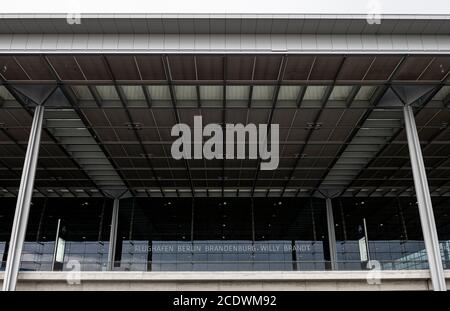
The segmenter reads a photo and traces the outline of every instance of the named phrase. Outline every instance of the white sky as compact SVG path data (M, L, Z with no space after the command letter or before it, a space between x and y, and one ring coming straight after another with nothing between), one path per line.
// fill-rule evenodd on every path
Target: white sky
M354 14L379 13L384 14L450 14L450 0L318 0L226 0L1 0L0 13L107 13L275 13L322 13L341 14L345 13Z

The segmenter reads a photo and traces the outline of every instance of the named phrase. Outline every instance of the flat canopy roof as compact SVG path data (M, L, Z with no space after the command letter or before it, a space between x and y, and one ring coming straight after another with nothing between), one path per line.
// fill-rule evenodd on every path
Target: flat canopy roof
M0 33L7 34L128 34L289 34L376 34L380 35L409 34L448 35L450 28L450 15L408 15L382 14L378 15L356 14L79 14L0 14ZM66 18L74 18L81 17L81 24L68 23ZM380 19L380 23L370 22L371 18Z
M35 187L37 196L98 196L111 191L128 190L138 196L309 196L321 191L334 191L346 196L409 196L414 190L401 106L397 97L415 102L416 119L432 195L450 195L450 128L450 87L448 79L450 68L450 55L237 55L161 54L93 55L65 54L17 55L0 55L0 195L14 196L17 192L35 102L47 96L44 130ZM276 123L280 125L280 164L275 171L259 171L257 160L174 160L169 151L174 138L169 134L172 126L180 122L192 124L194 115L203 115L203 123Z

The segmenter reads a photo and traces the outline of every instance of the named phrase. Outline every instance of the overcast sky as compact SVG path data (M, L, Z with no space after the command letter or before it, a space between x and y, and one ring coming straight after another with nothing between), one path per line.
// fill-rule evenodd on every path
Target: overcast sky
M365 14L371 12L386 14L450 14L450 0L261 0L257 1L239 0L221 0L217 1L211 0L3 0L0 9L0 13L64 13L68 12L85 13L335 13Z

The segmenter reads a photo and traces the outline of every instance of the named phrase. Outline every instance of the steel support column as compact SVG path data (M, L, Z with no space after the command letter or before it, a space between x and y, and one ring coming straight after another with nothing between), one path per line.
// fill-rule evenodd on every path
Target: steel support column
M419 210L420 218L429 265L433 290L438 291L446 291L446 286L445 279L440 252L439 243L434 216L425 168L413 111L412 105L406 104L403 109L405 125L413 175L416 194Z
M332 202L330 198L326 198L326 210L327 220L328 236L329 246L330 256L331 268L332 270L336 270L338 269L337 262L337 249L336 245L335 226L332 206Z
M18 194L9 248L3 284L3 291L11 291L15 290L20 266L21 255L25 237L28 218L30 210L30 205L32 197L40 144L44 112L44 106L37 104L34 114L23 168L20 186Z
M109 246L108 255L108 270L113 270L116 249L117 237L118 222L119 212L119 199L115 198L113 203L113 207L111 223L110 232Z

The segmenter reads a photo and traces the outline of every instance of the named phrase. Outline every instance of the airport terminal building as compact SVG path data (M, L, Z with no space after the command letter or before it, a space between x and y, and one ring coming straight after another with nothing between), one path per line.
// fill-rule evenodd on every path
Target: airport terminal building
M84 15L4 15L0 16L0 274L4 290L93 290L128 289L135 290L202 289L301 290L415 289L446 290L450 284L450 15L190 15L186 14Z

